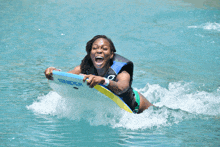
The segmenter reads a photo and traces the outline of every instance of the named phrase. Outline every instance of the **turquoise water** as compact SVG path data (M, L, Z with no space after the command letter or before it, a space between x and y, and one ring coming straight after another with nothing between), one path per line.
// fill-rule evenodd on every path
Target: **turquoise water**
M193 0L190 4L188 0L153 0L119 1L113 0L97 1L81 0L70 1L52 0L41 0L37 1L29 0L1 0L0 7L0 40L0 65L1 69L0 74L1 78L0 83L1 98L0 111L0 146L219 146L220 134L220 51L220 5L218 0ZM150 108L139 115L129 114L123 111L115 111L108 107L96 109L89 111L70 99L61 97L50 88L43 72L48 67L52 65L67 72L80 63L85 54L85 43L96 34L104 34L112 39L116 47L117 52L133 61L135 66L133 87L143 94L151 102L159 108Z

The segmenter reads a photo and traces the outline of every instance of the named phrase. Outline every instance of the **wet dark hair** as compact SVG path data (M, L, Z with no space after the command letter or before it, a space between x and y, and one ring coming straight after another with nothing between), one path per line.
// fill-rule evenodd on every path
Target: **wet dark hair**
M87 42L86 49L87 54L82 61L80 65L81 71L81 73L86 74L87 74L88 71L91 67L95 67L94 66L90 57L90 55L93 43L98 39L101 38L105 39L109 42L111 51L114 52L116 52L115 46L114 45L110 38L109 38L104 35L97 35L95 36L90 40ZM112 59L111 62L110 60L111 64L113 63Z

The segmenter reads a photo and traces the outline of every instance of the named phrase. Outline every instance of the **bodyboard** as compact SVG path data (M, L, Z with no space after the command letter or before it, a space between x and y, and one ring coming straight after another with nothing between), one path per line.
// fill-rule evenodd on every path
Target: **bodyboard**
M52 89L57 92L60 96L64 97L73 98L75 97L87 99L94 100L94 96L98 101L102 100L105 101L109 101L110 103L114 102L114 104L116 104L122 109L130 113L133 113L131 109L128 106L122 99L106 88L102 85L97 85L93 87L95 88L89 88L89 85L88 87L87 82L83 82L83 76L69 73L56 71L53 71L53 80L50 80L49 84ZM93 97L93 99L89 99L91 98L92 95Z

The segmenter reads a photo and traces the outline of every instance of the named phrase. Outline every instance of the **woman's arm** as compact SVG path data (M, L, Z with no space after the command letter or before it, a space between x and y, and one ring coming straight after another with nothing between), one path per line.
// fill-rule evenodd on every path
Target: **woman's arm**
M130 85L130 74L128 72L124 71L123 71L117 75L116 81L109 80L109 85L106 87L108 88L116 94L119 95L125 92L126 92ZM84 77L83 81L85 82L86 79L88 79L87 83L92 89L95 85L99 84L103 84L105 82L105 78L100 76L90 75L84 75Z
M106 87L108 88L116 94L119 95L125 92L126 92L130 85L130 74L128 72L124 71L123 71L117 75L116 81L109 80L109 85ZM90 75L84 75L83 81L85 82L86 79L88 79L87 83L92 89L95 85L99 84L103 84L105 82L105 78L100 76ZM45 70L45 75L48 79L52 79L52 71L55 70L59 70L53 67L50 67ZM81 65L77 66L72 70L67 73L78 74L82 73L81 72L81 70L80 66Z
M81 73L81 69L80 66L81 65L77 66L72 70L67 73L77 74L80 74Z
M116 94L119 95L125 92L129 89L130 85L130 75L127 71L123 71L117 75L116 81L108 80L110 81L108 86L107 87Z
M52 80L53 79L52 77L53 73L52 75L53 70L60 71L62 70L58 69L54 68L56 67L50 67L46 69L45 72L44 72L47 79ZM81 73L81 69L80 66L77 66L72 70L67 73L77 74L80 74Z

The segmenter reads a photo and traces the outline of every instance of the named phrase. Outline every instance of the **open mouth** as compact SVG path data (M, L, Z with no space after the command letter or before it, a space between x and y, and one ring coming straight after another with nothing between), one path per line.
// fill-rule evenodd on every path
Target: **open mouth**
M103 57L97 56L96 58L95 56L95 61L97 65L101 65L103 63L104 59Z

